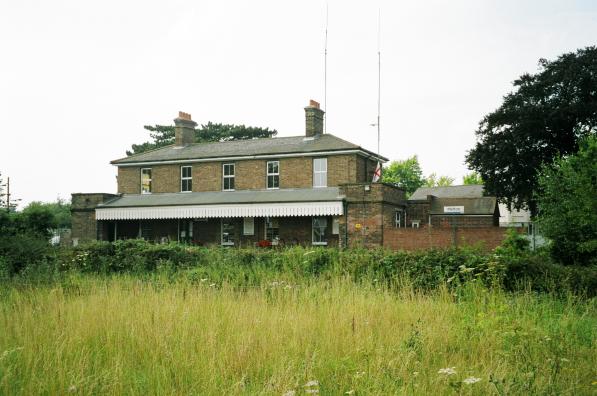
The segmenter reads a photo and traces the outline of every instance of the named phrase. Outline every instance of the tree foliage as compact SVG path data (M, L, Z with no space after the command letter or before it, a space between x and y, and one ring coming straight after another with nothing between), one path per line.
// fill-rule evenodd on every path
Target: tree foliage
M399 187L403 188L408 196L412 195L417 189L423 185L425 180L420 165L418 161L418 157L415 155L405 160L399 160L393 161L382 171L382 182L391 183Z
M255 127L241 125L225 124L208 122L207 124L195 129L195 141L198 143L237 140L245 140L259 138L266 138L275 136L278 131L267 128ZM145 142L141 144L133 144L131 149L126 152L128 156L163 147L174 143L175 135L175 127L171 125L167 126L163 125L157 125L153 126L147 125L143 127L150 132L151 141Z
M575 52L562 55L553 61L539 59L539 71L535 74L524 74L514 81L514 91L505 96L502 105L496 110L483 118L476 133L478 141L474 148L467 153L466 160L470 169L477 171L485 182L485 190L489 193L498 196L500 200L518 208L529 207L532 213L536 213L535 193L538 187L538 174L543 164L551 164L556 156L577 153L580 139L597 133L597 47L588 47Z
M470 173L463 176L463 185L482 185L484 184L483 180L479 174L479 173L473 171L473 172Z
M424 186L429 187L437 187L450 186L454 183L454 178L447 176L443 175L438 177L436 173L435 172L430 174L426 179L425 177Z
M580 150L578 154L560 158L556 160L553 166L544 166L539 179L540 192L537 198L539 211L538 220L540 233L552 240L551 250L554 258L564 264L597 264L597 137L591 137L582 142Z

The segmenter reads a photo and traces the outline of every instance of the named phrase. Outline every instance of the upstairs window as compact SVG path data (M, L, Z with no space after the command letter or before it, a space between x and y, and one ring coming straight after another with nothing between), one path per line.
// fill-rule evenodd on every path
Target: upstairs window
M228 164L223 164L223 190L226 191L233 191L235 188L235 164L233 163L226 163Z
M314 217L312 220L312 245L327 245L326 231L327 229L327 217Z
M152 181L151 168L142 168L141 171L141 193L144 194L148 194L152 192Z
M313 187L317 188L318 187L327 187L327 158L315 158L313 161Z
M190 166L182 166L181 169L181 192L191 192L192 190L192 167Z
M279 161L268 161L267 164L267 189L278 189L279 187Z

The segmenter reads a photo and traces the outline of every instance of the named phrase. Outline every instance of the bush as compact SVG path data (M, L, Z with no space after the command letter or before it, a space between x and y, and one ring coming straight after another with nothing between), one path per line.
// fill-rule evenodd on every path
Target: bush
M70 271L101 274L126 273L141 275L165 273L170 277L184 277L192 282L227 283L234 287L258 286L282 280L295 283L307 283L314 278L349 278L356 282L382 282L391 287L404 278L417 290L433 290L446 283L455 289L471 281L479 282L488 287L502 287L510 291L529 286L538 291L563 292L572 291L594 296L597 291L597 269L593 267L562 266L553 262L547 253L529 251L527 240L517 233L511 233L500 247L490 254L475 248L436 249L412 252L383 250L315 248L292 247L283 249L238 249L197 247L178 244L154 244L141 240L124 240L113 243L95 242L72 249L59 249L48 255L47 245L39 242L22 240L14 244L8 243L11 253L0 256L0 276L11 276L27 268L26 274L55 272L59 274Z

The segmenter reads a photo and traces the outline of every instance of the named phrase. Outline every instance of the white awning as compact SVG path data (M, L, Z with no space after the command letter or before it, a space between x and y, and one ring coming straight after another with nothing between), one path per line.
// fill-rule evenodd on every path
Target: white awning
M126 220L159 219L204 218L258 217L286 217L343 215L343 206L341 201L333 201L329 202L272 203L260 204L237 204L215 205L200 205L140 207L96 208L96 220Z

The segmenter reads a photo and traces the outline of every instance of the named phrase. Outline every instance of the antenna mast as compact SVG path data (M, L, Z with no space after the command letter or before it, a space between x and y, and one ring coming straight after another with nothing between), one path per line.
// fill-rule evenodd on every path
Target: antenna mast
M324 61L324 111L327 112L327 53L328 31L328 25L329 5L326 1L326 17L325 38ZM324 113L324 126L323 124L324 133L326 133L327 125L326 119L327 119L326 113Z
M381 30L380 27L381 21L381 17L380 9L378 9L378 52L377 50L378 56L378 89L377 108L378 112L377 117L377 131L378 137L377 135L378 144L377 151L378 157L380 154L380 101L381 97L380 93L381 87L381 61L380 38L380 34Z

